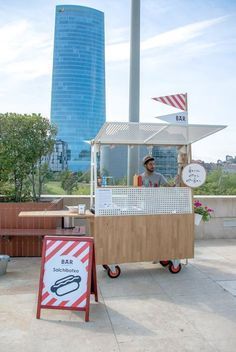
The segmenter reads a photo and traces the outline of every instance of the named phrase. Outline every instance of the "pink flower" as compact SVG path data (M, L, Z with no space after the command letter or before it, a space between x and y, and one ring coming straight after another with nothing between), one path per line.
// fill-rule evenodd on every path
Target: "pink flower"
M200 201L195 201L194 204L195 207L199 207L202 206L202 203L198 202Z
M209 221L212 216L211 214L214 210L205 206L200 202L197 200L198 201L194 201L194 213L202 215L203 222L204 221Z

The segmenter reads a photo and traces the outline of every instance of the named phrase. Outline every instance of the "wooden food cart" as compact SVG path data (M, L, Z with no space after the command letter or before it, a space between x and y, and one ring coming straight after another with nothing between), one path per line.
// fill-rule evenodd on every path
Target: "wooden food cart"
M120 267L115 263L122 263L152 261L158 259L164 265L168 265L171 272L176 273L181 270L180 259L194 258L194 222L192 188L184 186L181 181L176 187L161 187L157 188L135 187L131 185L121 186L98 186L98 162L103 145L119 146L119 145L147 147L146 154L150 154L150 147L157 146L176 146L179 152L178 159L178 173L181 174L182 167L191 162L191 144L222 129L227 126L191 125L183 125L156 123L141 123L109 122L104 124L91 145L92 156L91 161L91 207L95 207L94 230L94 237L96 252L96 262L103 265L107 269L109 277L117 277L120 273Z

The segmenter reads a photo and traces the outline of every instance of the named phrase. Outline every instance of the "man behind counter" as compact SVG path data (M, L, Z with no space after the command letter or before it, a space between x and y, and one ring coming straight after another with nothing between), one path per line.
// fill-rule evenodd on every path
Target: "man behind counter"
M152 156L148 155L143 158L143 165L145 169L145 171L142 175L141 173L142 179L142 185L145 187L150 187L171 186L164 176L162 174L155 172L155 160Z
M142 178L142 183L144 187L158 187L163 185L164 186L170 187L171 186L163 175L154 171L155 169L155 160L152 156L148 155L143 158L143 165L145 169L145 173L141 174ZM159 260L155 260L151 263L156 264L157 264Z

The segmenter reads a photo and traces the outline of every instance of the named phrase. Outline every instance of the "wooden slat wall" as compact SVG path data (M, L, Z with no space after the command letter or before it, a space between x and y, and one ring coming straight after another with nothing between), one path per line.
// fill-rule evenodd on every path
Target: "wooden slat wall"
M42 246L42 236L13 236L15 237L10 237L10 239L6 238L0 238L0 253L2 254L6 254L15 257L22 257L41 256Z
M0 203L0 228L20 228L18 229L25 228L31 229L38 228L45 228L49 229L52 228L56 228L60 222L60 219L52 218L22 218L17 215L22 211L30 211L30 210L34 211L47 209L54 210L63 209L63 201L64 200L60 199L52 202L37 202L15 203Z
M97 264L107 264L149 261L157 259L161 260L179 258L179 259L188 258L192 258L194 254L194 227L192 214L172 214L170 215L131 216L101 217L95 217L94 237L95 241L96 257Z
M56 218L20 218L18 215L20 211L40 210L48 209L53 210L59 210L63 208L63 199L58 199L52 202L40 202L36 203L32 202L20 203L0 203L0 228L3 229L54 229L60 225L60 219ZM24 236L0 236L0 254L6 254L12 256L41 256L42 244L42 236Z

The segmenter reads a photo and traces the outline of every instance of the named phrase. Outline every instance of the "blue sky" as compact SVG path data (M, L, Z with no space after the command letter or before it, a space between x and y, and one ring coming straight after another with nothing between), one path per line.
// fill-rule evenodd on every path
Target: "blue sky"
M152 100L151 97L188 92L189 122L203 124L218 124L229 125L226 129L193 145L193 158L214 161L227 155L236 155L235 139L236 135L235 101L236 89L236 0L141 0L141 68L140 83L141 87L140 104L140 122L159 122L153 117L171 113L177 110ZM106 60L106 101L108 121L128 121L130 12L131 0L91 0L69 1L39 0L30 2L25 0L0 2L0 41L1 45L0 56L0 112L39 113L50 118L50 104L55 8L56 4L74 4L92 7L105 12Z

